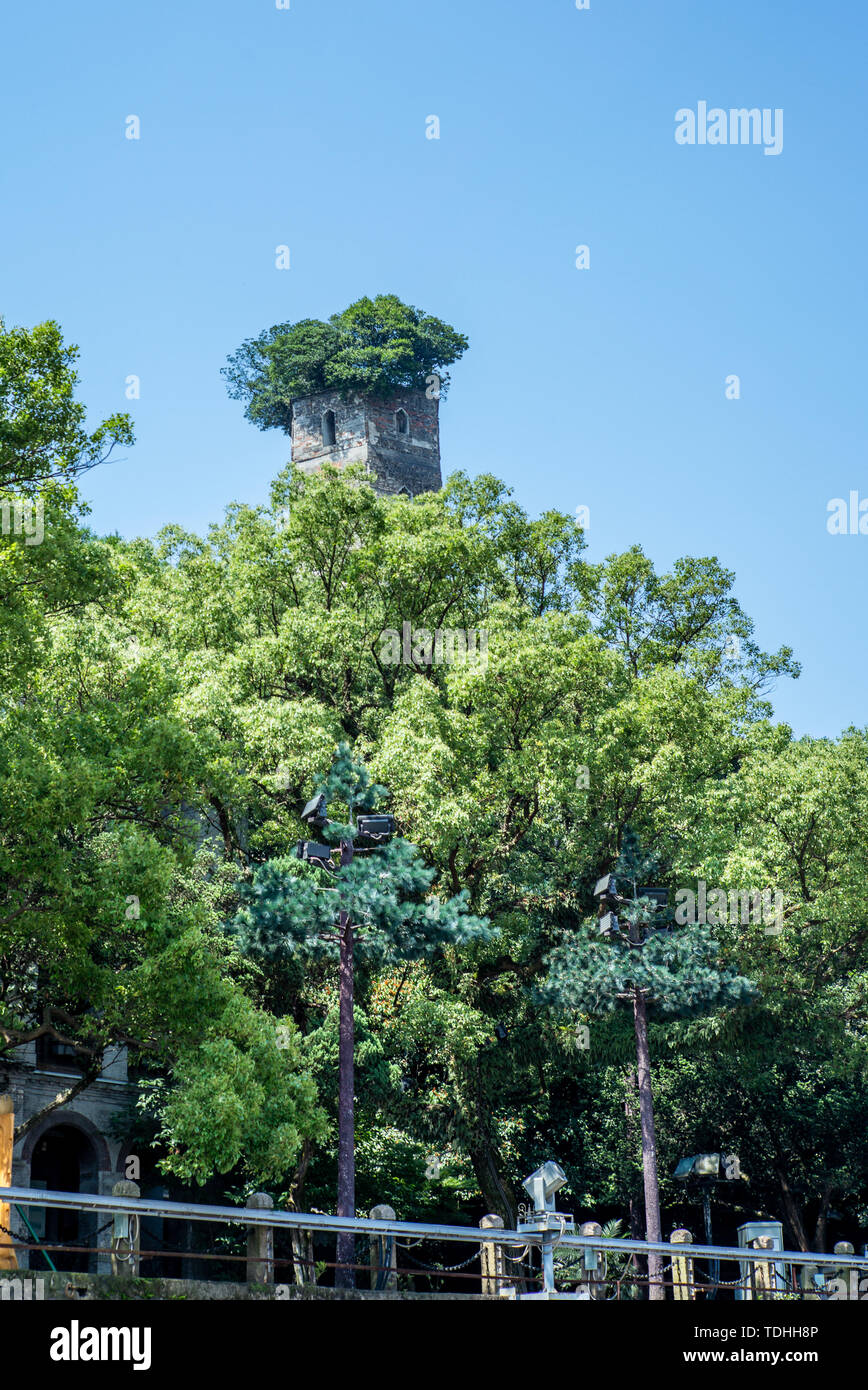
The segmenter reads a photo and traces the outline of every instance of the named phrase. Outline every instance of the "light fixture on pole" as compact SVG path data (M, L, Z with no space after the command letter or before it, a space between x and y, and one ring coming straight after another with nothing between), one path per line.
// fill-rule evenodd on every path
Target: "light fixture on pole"
M531 1293L517 1293L514 1287L505 1292L505 1296L517 1299L549 1300L566 1298L573 1299L579 1295L560 1293L555 1288L553 1258L556 1232L559 1237L575 1230L574 1217L555 1211L554 1196L568 1182L564 1171L554 1160L548 1160L524 1181L523 1186L533 1202L533 1213L525 1220L518 1222L516 1228L519 1233L543 1233L542 1252L543 1290Z
M704 1153L684 1158L679 1161L674 1173L674 1178L687 1182L692 1178L699 1178L699 1188L702 1202L706 1244L713 1244L711 1213L711 1191L715 1182L742 1178L738 1157L734 1154ZM709 1274L712 1285L709 1295L710 1300L716 1297L720 1271L720 1262L713 1258L709 1263ZM721 1175L721 1164L724 1170Z

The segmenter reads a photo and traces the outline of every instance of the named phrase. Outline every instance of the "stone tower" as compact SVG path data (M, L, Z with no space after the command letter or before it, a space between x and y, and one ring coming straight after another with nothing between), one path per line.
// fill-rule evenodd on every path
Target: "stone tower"
M441 488L439 433L439 399L429 399L424 389L407 389L385 399L374 399L360 393L343 394L329 389L293 401L292 452L293 467L303 474L316 473L325 462L341 467L362 461L368 469L374 490L383 495L405 493L412 496Z

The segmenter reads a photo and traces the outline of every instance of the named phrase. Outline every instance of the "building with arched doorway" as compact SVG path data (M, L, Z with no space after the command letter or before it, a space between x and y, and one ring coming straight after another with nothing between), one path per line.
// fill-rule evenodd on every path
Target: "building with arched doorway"
M16 1187L110 1195L114 1184L127 1175L128 1143L115 1135L119 1124L127 1116L136 1088L128 1079L126 1049L117 1047L105 1051L101 1076L71 1101L42 1114L63 1091L74 1085L81 1071L73 1050L46 1037L16 1048L0 1074L0 1090L11 1093L17 1127L35 1116L41 1116L13 1147L12 1182ZM102 1274L110 1269L109 1256L95 1254L95 1248L110 1245L111 1230L100 1231L96 1214L32 1207L26 1213L33 1232L29 1232L20 1212L12 1208L10 1228L21 1242L72 1247L51 1256L59 1269ZM39 1251L18 1251L19 1267L40 1270L49 1268Z

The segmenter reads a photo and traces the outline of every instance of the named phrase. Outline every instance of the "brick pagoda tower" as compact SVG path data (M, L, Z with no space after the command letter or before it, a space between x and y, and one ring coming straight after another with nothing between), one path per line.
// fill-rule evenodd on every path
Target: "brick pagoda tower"
M411 496L441 488L439 433L439 399L430 399L424 389L406 389L384 400L360 394L326 390L293 401L292 458L294 467L303 474L316 473L325 462L341 468L349 464L363 462L371 475L372 487L381 495L405 493Z

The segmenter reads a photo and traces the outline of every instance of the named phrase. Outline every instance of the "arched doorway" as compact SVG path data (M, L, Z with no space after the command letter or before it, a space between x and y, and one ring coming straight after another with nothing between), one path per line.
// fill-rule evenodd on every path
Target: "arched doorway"
M95 1192L98 1184L98 1159L95 1149L85 1133L76 1126L59 1124L46 1131L36 1142L31 1159L31 1185L48 1190L70 1192ZM38 1232L48 1245L93 1246L94 1214L54 1208L45 1208L44 1230ZM49 1252L57 1269L86 1273L90 1267L88 1250Z

